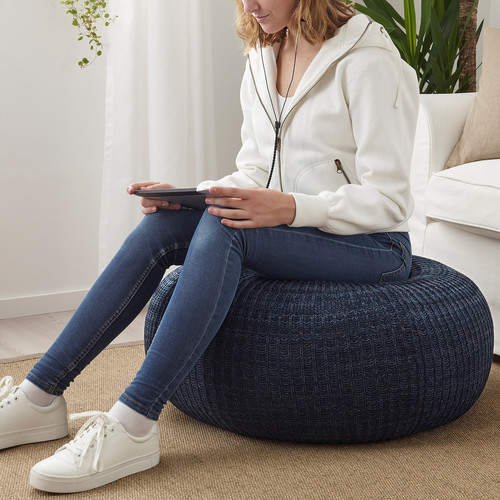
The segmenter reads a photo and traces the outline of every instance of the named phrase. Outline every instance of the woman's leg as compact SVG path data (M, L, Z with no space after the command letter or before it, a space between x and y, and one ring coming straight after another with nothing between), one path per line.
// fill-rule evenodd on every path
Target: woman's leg
M35 465L31 471L30 482L35 488L57 492L79 491L96 487L124 476L152 467L158 463L160 452L156 420L166 402L212 340L220 326L234 297L243 264L266 276L273 278L315 280L346 280L371 282L383 279L402 279L409 268L409 253L387 234L376 238L367 236L341 237L326 234L313 229L295 229L284 227L243 230L236 230L223 226L217 218L205 212L190 243L182 272L168 307L144 362L136 377L109 413L95 413L79 432L74 440L58 450L55 455ZM139 418L145 419L143 431L135 434L127 429L127 420Z
M0 382L0 449L23 444L61 438L68 434L66 402L59 396L80 371L128 325L144 306L161 279L166 268L173 264L183 264L188 245L203 212L191 211L162 211L156 214L147 216L125 242L120 250L93 287L73 317L53 345L35 366L21 386L14 386L12 377L4 377Z
M144 307L162 279L165 271L169 266L183 264L190 241L203 212L189 210L171 211L165 210L146 216L125 241L121 248L91 289L76 312L55 342L27 376L28 380L49 394L61 395L78 374L115 338L125 329Z
M220 327L232 302L238 284L242 265L264 276L275 279L347 281L361 283L375 283L380 281L404 279L408 276L411 258L408 239L404 235L387 233L375 235L340 236L326 233L313 228L292 228L285 226L239 230L223 226L217 217L205 213L193 237L180 278L143 364L136 377L122 395L120 401L134 410L152 419L157 419L164 405L202 354Z

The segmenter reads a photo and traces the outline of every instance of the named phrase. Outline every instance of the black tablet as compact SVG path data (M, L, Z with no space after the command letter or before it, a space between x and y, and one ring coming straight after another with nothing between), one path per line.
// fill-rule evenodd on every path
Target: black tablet
M135 195L152 199L178 203L183 207L195 209L204 210L207 206L205 202L205 198L209 191L198 191L194 188L173 188L171 189L146 189L133 191Z

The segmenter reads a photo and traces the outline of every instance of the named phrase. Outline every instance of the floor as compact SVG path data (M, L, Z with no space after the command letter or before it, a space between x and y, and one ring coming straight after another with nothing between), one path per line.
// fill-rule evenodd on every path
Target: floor
M4 363L14 361L33 358L44 353L57 337L71 317L74 311L54 313L0 320L0 363ZM136 319L111 345L135 344L143 342L143 331L146 312L145 309Z

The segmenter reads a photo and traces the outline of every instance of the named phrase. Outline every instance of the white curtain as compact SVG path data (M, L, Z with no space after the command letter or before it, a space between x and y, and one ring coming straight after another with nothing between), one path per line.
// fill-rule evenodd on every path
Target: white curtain
M210 0L117 0L108 3L110 13L119 15L110 30L107 67L105 144L102 190L99 265L102 270L113 256L125 238L142 217L138 199L125 193L127 185L134 181L151 180L168 182L179 187L193 186L205 179L215 177L215 150Z

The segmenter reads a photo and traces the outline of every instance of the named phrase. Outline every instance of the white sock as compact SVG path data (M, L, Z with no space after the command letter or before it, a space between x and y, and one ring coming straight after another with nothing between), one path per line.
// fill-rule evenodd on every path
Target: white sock
M142 437L149 433L155 423L155 421L137 412L120 401L117 401L108 413L119 420L127 433L137 437Z
M30 402L38 406L46 407L50 405L55 398L54 394L49 394L28 380L26 378L19 386Z

